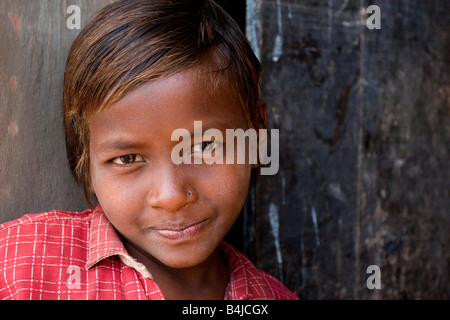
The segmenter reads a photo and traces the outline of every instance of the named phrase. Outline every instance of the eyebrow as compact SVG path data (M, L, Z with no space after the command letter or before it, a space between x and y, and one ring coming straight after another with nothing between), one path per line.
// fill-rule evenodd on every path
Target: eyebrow
M143 143L132 141L122 138L114 138L112 139L106 140L100 143L99 146L99 152L108 152L112 150L121 150L138 149L143 147L144 145Z
M121 137L116 138L112 138L102 141L99 145L98 152L105 153L113 151L128 150L138 150L142 148L146 145L145 143L131 140ZM221 120L219 121L197 120L202 122L202 127L203 133L209 129L217 129L223 132L227 129L236 129L236 126L232 126L226 121ZM194 131L192 127L191 129L183 128L188 130L192 138L194 137ZM171 141L170 137L168 137L168 141ZM193 127L194 122L192 122Z
M217 121L213 120L214 121L202 120L202 130L205 131L209 129L218 129L222 131L224 131L227 129L237 129L237 128L236 124L235 126L229 125L231 124L226 121L221 120ZM192 130L191 135L193 135L193 131Z

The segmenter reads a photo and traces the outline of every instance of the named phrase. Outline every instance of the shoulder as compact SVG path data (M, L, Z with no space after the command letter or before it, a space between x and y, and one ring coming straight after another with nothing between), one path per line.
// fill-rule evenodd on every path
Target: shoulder
M230 274L230 282L229 286L230 290L231 298L236 299L267 300L298 300L298 295L287 288L277 279L266 272L255 267L251 261L242 253L227 243L222 243L222 249L227 260Z
M87 255L90 224L92 209L81 212L53 211L42 213L26 215L18 219L0 224L0 298L17 298L22 295L33 292L33 287L39 285L53 288L57 286L61 276L65 276L67 266L73 265L84 266ZM43 292L38 290L39 295Z
M8 229L31 224L36 224L54 221L64 223L64 221L85 221L89 219L93 211L94 210L88 209L81 212L64 211L60 210L54 210L47 212L27 214L17 219L0 224L0 233Z
M21 217L21 218L0 224L0 241L5 239L12 235L44 237L54 232L63 232L68 227L75 228L75 233L79 229L84 230L90 221L92 210L86 210L82 212L75 212L54 210L54 211L32 214L28 214Z
M52 247L61 246L68 242L72 244L75 242L84 242L90 226L92 210L86 210L82 212L56 211L25 215L18 219L4 223L0 225L0 252L7 250L11 251L14 248L19 248L28 251L29 247L33 247L36 254L36 247L41 247L45 245Z
M60 247L69 245L82 247L87 244L87 236L89 230L92 210L86 210L82 212L54 211L25 215L18 219L4 223L0 225L0 256L10 255L13 251L18 255L34 256L38 254L39 249L46 250L55 250ZM1 255L2 251L5 254Z

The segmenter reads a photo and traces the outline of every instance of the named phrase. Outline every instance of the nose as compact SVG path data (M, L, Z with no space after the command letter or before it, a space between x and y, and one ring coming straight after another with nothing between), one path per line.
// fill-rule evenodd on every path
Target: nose
M160 208L172 212L176 212L189 204L194 202L198 199L198 195L195 189L190 186L188 177L185 173L184 174L179 166L173 164L165 166L162 170L160 170L156 180L152 182L152 187L148 195L148 205L154 208Z

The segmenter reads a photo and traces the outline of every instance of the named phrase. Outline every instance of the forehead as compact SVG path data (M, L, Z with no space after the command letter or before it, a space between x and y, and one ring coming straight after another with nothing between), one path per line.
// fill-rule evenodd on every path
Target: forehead
M194 125L194 121L203 121L204 128L209 127L221 129L247 128L247 124L238 98L224 81L216 81L211 73L196 69L188 69L173 75L144 84L128 93L121 99L109 107L94 114L90 122L91 143L116 137L123 137L127 136L131 139L151 140L158 136L164 138L169 142L173 130L180 128L191 130Z
M233 72L229 66L229 57L225 57L223 52L217 48L212 48L203 54L198 56L196 60L177 65L177 61L173 61L173 65L168 58L164 67L160 66L146 70L130 78L126 77L120 80L116 86L112 88L100 106L92 109L91 115L98 111L105 109L121 100L130 92L141 86L158 81L167 79L174 75L181 74L185 75L187 80L201 82L204 90L230 90L230 92L238 101L241 100L232 83Z

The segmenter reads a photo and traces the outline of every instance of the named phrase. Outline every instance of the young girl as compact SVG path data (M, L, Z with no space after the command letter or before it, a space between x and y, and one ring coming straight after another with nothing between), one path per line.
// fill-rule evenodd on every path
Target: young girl
M69 164L76 180L83 187L88 203L92 206L94 195L98 206L80 213L56 211L26 216L0 226L0 299L297 299L296 295L271 276L255 267L244 255L223 241L241 211L249 189L252 170L258 170L258 164L232 162L214 163L197 162L174 164L171 154L178 141L173 141L172 132L183 127L194 137L194 121L201 121L203 130L214 129L224 134L227 129L265 128L267 116L264 103L259 98L260 65L236 23L212 0L128 0L115 3L102 10L73 43L67 62L64 86L64 123ZM193 138L190 150L184 155L194 159L220 155L227 157L225 145L232 142L204 134L200 142Z

